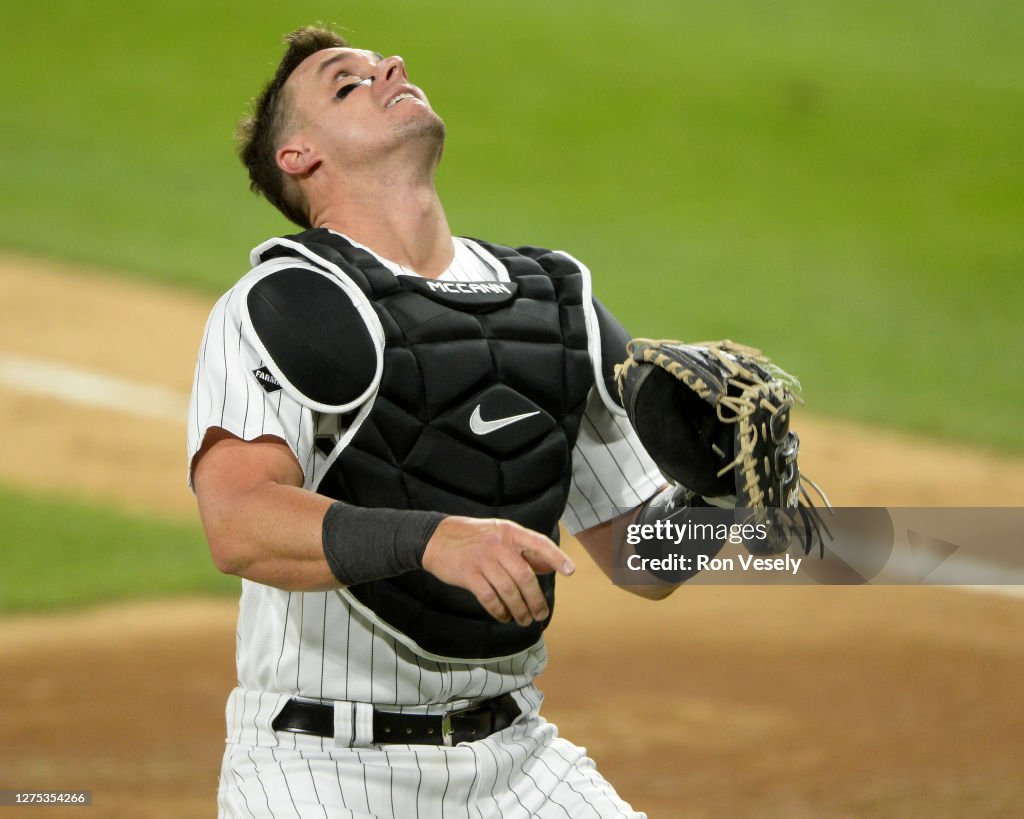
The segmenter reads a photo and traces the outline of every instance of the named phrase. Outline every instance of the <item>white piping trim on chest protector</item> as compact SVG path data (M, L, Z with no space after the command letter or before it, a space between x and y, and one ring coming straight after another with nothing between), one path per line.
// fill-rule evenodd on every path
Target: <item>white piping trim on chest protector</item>
M583 263L564 251L555 250L554 252L568 259L578 267L582 274L582 305L584 310L588 349L594 373L594 386L606 407L614 416L627 417L627 411L619 405L608 392L604 378L599 324L593 302L591 273Z
M488 664L504 661L524 654L533 650L537 644L543 641L543 636L539 637L537 641L524 649L508 654L479 658L465 658L433 653L421 647L417 642L382 619L378 614L361 602L346 588L341 588L336 591L349 605L365 618L418 656L435 662L454 663Z
M251 257L257 261L264 250L284 246L294 250L312 263L311 271L318 273L341 289L352 302L365 323L375 350L375 372L370 384L358 397L342 405L329 405L311 399L296 388L273 359L255 331L248 308L248 295L251 288L265 277L282 270L296 267L296 258L277 259L257 265L257 270L266 264L266 269L248 283L242 295L242 313L244 329L248 337L268 368L289 396L305 407L322 413L339 414L351 411L370 402L377 392L383 373L384 330L376 313L367 297L338 266L320 257L300 244L289 239L271 239L254 249Z

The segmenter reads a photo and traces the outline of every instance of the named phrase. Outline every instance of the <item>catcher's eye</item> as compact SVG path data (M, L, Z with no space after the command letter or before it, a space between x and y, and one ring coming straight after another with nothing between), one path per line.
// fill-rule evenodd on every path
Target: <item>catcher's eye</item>
M335 96L339 101L344 99L353 91L357 88L364 85L369 85L373 83L374 77L371 76L353 83L349 83L338 89ZM351 76L346 74L338 76Z
M336 99L342 100L357 87L361 84L358 81L341 86L336 93Z

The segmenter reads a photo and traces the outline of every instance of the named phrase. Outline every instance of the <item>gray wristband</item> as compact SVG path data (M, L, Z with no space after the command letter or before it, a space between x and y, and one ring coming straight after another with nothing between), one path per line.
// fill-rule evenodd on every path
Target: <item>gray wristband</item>
M366 508L335 502L328 509L323 519L322 534L324 552L331 571L338 580L346 586L395 576L421 567L423 554L430 538L445 515L437 512L409 510Z

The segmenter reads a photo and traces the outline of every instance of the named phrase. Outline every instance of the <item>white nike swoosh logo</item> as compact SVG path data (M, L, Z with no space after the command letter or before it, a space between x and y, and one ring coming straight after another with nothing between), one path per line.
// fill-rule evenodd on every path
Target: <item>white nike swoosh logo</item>
M490 420L484 420L481 416L481 407L478 403L471 416L469 425L472 432L478 435L486 435L493 432L524 419L537 415L540 411L536 411Z

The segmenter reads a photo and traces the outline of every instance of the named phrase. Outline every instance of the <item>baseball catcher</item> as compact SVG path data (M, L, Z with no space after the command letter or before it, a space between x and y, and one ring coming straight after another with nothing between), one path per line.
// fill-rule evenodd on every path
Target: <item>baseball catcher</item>
M757 525L768 536L744 541L747 549L759 555L785 552L793 542L799 542L806 555L816 543L823 549L822 531L828 531L802 483L798 466L799 438L790 427L790 418L800 386L796 379L775 365L759 350L727 340L691 343L637 338L627 344L628 359L616 367L615 377L623 405L642 443L665 476L676 483L649 504L648 514L674 514L674 510L706 505L735 507L737 523ZM827 504L825 496L813 482L804 477Z

